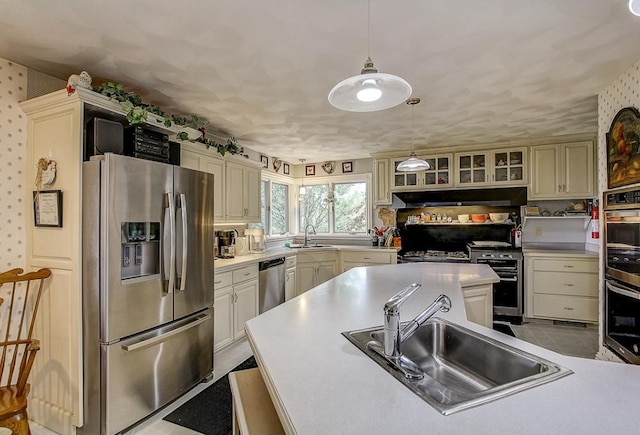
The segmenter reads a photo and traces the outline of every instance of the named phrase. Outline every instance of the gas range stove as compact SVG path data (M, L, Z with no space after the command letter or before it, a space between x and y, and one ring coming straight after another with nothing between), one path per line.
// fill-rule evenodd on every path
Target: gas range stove
M408 251L403 254L400 259L403 262L470 262L469 256L465 251L450 251L428 250L426 251Z

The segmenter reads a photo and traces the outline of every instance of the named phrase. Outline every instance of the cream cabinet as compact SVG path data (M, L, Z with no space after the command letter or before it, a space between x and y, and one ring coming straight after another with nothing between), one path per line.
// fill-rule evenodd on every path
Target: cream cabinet
M520 148L501 149L482 152L460 153L455 154L456 169L455 174L455 183L456 187L497 186L526 185L528 173L526 169L527 149L525 146Z
M215 223L228 221L233 222L259 222L261 217L261 197L260 193L261 181L261 171L257 162L251 162L243 158L235 156L223 157L208 151L198 144L194 144L187 142L181 142L181 166L214 174L214 191Z
M390 159L392 172L391 185L393 191L437 188L453 187L453 179L452 175L453 171L453 154L435 154L433 155L421 155L417 157L424 159L430 165L430 169L418 172L401 172L397 171L398 164L407 159L407 156L394 158Z
M258 268L256 263L236 269L215 274L214 283L214 350L220 349L245 335L244 326L245 322L258 315Z
M347 250L341 251L341 271L345 272L354 267L390 264L397 264L397 255L396 251L387 250L383 251L372 249L364 249L362 250Z
M285 301L292 299L296 296L296 267L297 261L296 256L291 256L285 258Z
M214 202L214 221L218 222L226 220L225 203L225 161L222 159L196 152L187 149L187 144L183 142L181 145L181 166L187 168L210 173L214 175L214 186L213 190Z
M226 195L225 199L226 207L226 216L228 221L241 222L256 222L260 221L261 207L260 185L261 179L260 169L233 162L227 162L225 179L226 183Z
M557 199L566 198L570 199L591 198L595 195L595 170L594 145L592 141L582 141L569 143L531 146L531 181L529 185L529 199Z
M382 159L374 159L373 164L373 192L374 204L375 206L384 205L388 205L392 203L392 199L390 186L389 163L389 159L384 158Z
M296 260L296 295L299 295L335 277L337 273L338 254L336 250L323 250L307 250L298 253Z
M462 288L463 296L467 318L469 321L491 328L493 327L493 286L489 284L490 285L483 285L464 287Z
M525 275L526 313L526 317L588 322L597 322L599 305L598 293L598 258L591 256L533 256L525 255Z

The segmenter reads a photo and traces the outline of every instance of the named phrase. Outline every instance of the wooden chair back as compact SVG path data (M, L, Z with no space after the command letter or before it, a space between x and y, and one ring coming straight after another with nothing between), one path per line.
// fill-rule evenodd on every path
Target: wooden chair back
M36 272L23 273L23 269L13 269L0 274L0 341L0 384L0 389L14 386L16 395L21 396L25 393L25 389L35 354L39 348L39 342L32 338L33 330L45 280L51 275L51 271L47 269L41 269ZM0 408L0 420L3 412Z

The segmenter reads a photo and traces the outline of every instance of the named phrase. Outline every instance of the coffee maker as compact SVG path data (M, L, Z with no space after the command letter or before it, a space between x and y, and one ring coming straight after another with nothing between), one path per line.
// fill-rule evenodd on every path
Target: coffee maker
M235 240L236 230L221 230L215 232L215 236L218 241L219 255L218 253L219 258L235 258Z

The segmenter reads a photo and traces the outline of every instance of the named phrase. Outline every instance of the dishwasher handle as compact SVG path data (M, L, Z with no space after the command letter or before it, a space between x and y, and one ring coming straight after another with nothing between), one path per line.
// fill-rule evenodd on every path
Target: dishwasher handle
M274 259L264 261L259 263L259 271L261 271L284 264L285 262L285 258L283 257L279 257Z

